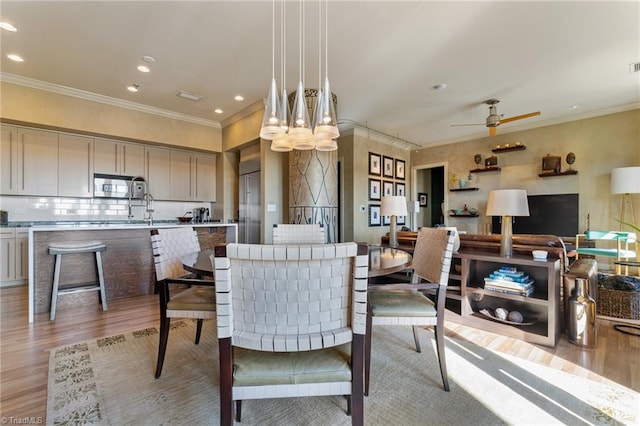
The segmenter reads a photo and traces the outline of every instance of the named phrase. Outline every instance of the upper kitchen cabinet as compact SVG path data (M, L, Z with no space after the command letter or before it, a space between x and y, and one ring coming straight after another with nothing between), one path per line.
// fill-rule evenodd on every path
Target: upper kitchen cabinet
M185 151L171 150L171 197L173 200L186 201L192 201L215 202L216 156Z
M130 176L144 176L145 168L145 152L144 145L124 142L115 140L95 138L94 147L94 172L104 174Z
M167 148L157 147L151 147L147 146L145 149L146 155L146 172L145 176L147 181L148 190L155 200L171 200L171 150Z
M1 146L2 166L0 189L2 194L14 195L58 196L58 133L3 125Z
M94 143L92 138L76 135L59 133L58 189L59 196L78 197L93 197L93 149Z

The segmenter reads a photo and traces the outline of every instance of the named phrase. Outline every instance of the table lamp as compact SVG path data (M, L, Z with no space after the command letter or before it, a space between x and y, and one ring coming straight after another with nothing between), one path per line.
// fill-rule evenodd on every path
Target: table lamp
M620 215L620 221L625 221L625 208L628 203L630 205L631 219L630 223L636 227L635 214L632 199L630 194L640 194L640 167L624 167L622 168L617 168L612 170L611 175L611 194L623 194ZM620 230L622 230L623 223L620 223Z
M381 216L390 216L390 221L389 244L392 247L398 247L397 232L397 216L405 216L408 214L406 196L383 196L381 200Z
M486 211L487 216L502 216L500 255L506 257L512 257L513 253L512 236L512 216L529 216L529 209L526 190L514 189L503 189L499 190L490 191Z

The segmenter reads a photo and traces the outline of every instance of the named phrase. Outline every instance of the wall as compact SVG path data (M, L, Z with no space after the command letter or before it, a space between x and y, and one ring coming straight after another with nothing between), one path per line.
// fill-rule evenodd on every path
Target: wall
M81 132L112 136L120 138L216 152L222 152L222 132L220 126L208 126L129 109L103 103L10 83L2 81L0 86L2 97L0 118Z
M441 162L448 164L447 188L445 194L447 208L456 208L465 205L478 208L481 214L477 219L461 218L447 218L448 224L473 233L483 233L485 224L491 221L484 215L489 190L503 188L525 188L529 195L580 193L579 226L581 230L587 228L587 215L590 215L590 229L619 229L619 224L612 219L620 216L621 195L610 195L610 172L614 168L640 165L640 108L629 111L507 134L500 134L500 127L497 135L465 142L422 149L411 154L411 167L417 169L423 165ZM450 192L453 174L464 177L476 166L473 159L475 153L480 153L483 159L492 154L491 149L496 146L519 141L526 146L526 150L496 154L501 171L473 174L470 186L479 187L477 192ZM578 171L577 175L540 178L542 158L548 154L562 157L562 171L569 167L563 160L569 152L573 152L577 158L572 168ZM632 195L636 218L640 218L640 194Z
M408 197L411 193L409 174L409 162L410 152L402 147L394 146L394 141L369 132L365 129L356 128L342 133L338 141L339 151L339 158L343 159L343 199L345 203L343 220L344 226L343 233L344 237L343 241L356 241L379 245L381 236L389 231L389 226L379 226L369 227L368 214L370 205L379 205L380 201L368 201L368 190L369 178L405 183L405 190ZM398 159L405 160L405 181L380 177L369 176L369 152ZM360 211L363 205L366 211Z

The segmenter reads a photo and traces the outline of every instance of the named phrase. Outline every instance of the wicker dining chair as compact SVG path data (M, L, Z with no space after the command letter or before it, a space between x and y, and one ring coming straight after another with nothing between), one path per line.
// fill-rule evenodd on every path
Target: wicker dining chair
M214 281L202 279L185 271L182 266L181 256L200 251L200 247L196 231L190 227L179 228L151 229L151 240L156 276L156 287L159 293L160 311L160 330L158 354L155 377L159 378L161 374L167 346L170 327L171 318L192 318L197 320L195 344L199 344L204 319L214 319L216 314Z
M368 246L353 243L320 245L267 245L233 244L217 248L211 258L215 271L218 335L220 361L220 425L233 424L234 400L237 422L241 419L241 400L330 395L345 395L348 402L347 412L355 425L363 425L363 374L368 258Z
M366 343L365 376L365 395L368 395L371 365L371 337L372 325L412 325L416 352L421 352L417 326L433 326L441 375L445 391L450 391L446 367L444 333L444 317L446 290L451 263L454 241L454 235L452 231L439 228L424 228L419 231L411 265L413 272L411 283L385 284L369 284L368 332ZM435 293L435 303L426 295L425 291Z
M305 243L310 244L326 244L325 228L320 224L273 224L273 244L301 244Z

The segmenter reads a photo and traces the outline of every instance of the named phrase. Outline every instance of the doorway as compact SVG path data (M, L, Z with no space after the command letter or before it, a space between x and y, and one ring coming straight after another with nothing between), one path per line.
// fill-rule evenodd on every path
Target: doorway
M446 171L447 167L446 163L438 163L414 167L412 170L412 186L415 200L426 199L426 203L421 204L418 212L415 216L415 223L411 225L415 231L424 226L429 227L445 226L445 220L444 212L446 211L445 182ZM426 197L423 196L419 197L419 194L426 194Z

